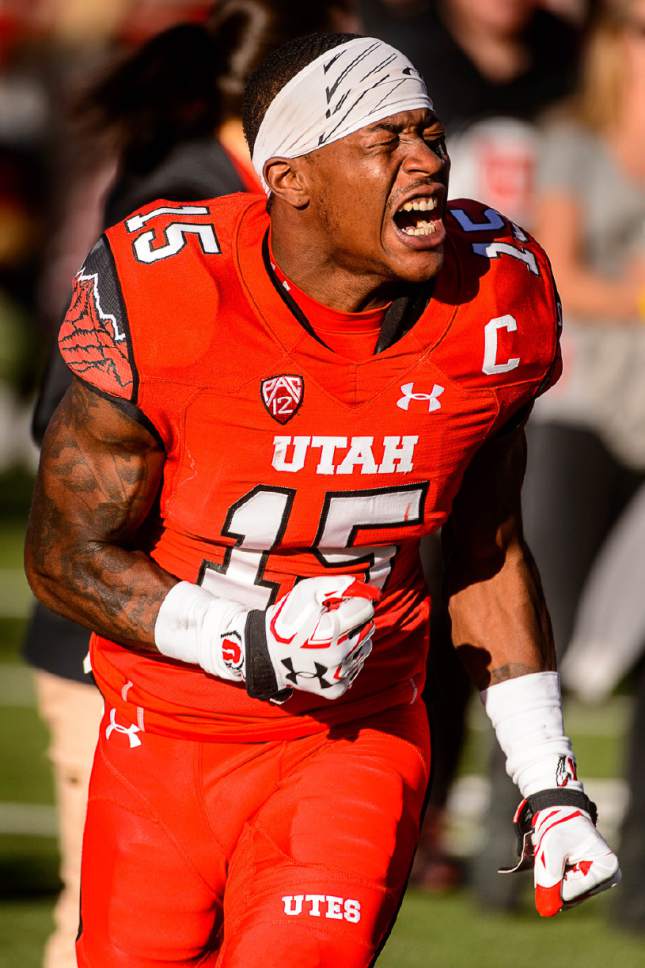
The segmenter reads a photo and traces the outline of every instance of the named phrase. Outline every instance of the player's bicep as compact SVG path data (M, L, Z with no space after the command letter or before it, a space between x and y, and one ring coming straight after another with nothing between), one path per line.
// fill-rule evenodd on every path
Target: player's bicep
M27 576L35 595L51 609L91 629L124 643L150 647L154 644L154 624L161 602L176 580L150 560L141 528L148 519L160 486L165 453L152 434L113 403L75 380L50 422L44 441L26 540L25 563Z
M45 548L48 539L58 543L59 547L73 543L109 542L123 544L131 541L146 518L159 490L164 457L163 450L151 432L109 400L75 379L53 417L44 438L39 471L32 509L30 534L33 543Z

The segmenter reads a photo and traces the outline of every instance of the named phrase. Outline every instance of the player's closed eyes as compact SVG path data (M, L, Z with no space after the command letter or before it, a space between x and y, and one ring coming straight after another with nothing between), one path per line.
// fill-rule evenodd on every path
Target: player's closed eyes
M439 136L432 134L428 135L424 134L423 139L426 145L439 157L443 159L447 158L447 152L445 142L445 138L443 134ZM385 140L381 140L368 145L368 149L380 149L395 150L400 144L402 139L404 141L408 139L397 134Z
M438 137L435 135L428 135L424 136L424 141L439 158L446 159L447 157L447 152L445 140L445 136L443 134Z
M368 149L385 149L392 150L399 146L399 137L395 136L368 145Z

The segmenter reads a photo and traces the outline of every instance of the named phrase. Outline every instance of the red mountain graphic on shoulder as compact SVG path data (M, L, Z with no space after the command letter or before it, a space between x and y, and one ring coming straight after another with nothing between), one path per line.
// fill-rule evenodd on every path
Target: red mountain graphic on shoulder
M129 356L127 336L114 315L105 311L101 304L98 288L98 273L84 275L82 271L76 277L71 302L59 333L59 348L65 362L75 375L110 394L131 399L133 386L133 372Z

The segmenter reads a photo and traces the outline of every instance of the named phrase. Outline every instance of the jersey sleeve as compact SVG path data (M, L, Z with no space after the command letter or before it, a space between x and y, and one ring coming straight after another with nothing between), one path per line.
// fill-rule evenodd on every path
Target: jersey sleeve
M126 311L113 259L107 240L103 237L94 246L74 280L71 300L59 331L58 343L61 356L72 374L94 389L118 400L132 404L136 403L137 389L137 371L134 361Z
M526 423L532 411L535 400L550 389L560 378L562 371L562 360L560 342L562 327L562 314L560 300L548 257L535 241L527 235L524 244L534 252L541 276L531 284L534 310L531 314L532 339L525 340L527 355L523 346L520 352L518 370L523 364L532 370L532 379L514 382L512 373L507 383L501 379L496 391L498 399L499 411L496 427L498 433L504 433Z
M458 377L461 386L475 394L483 392L494 395L498 412L492 432L512 426L526 417L535 399L557 381L561 372L560 346L561 316L559 300L549 260L539 243L518 225L484 203L466 199L450 201L448 222L449 240L458 270L454 296L457 309L449 339L438 350L450 375Z

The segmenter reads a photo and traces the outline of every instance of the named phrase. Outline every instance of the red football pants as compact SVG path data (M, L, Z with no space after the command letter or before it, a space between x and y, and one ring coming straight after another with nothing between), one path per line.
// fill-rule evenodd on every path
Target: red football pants
M371 964L396 915L418 837L419 820L428 778L429 744L425 707L420 702L300 740L240 744L195 741L129 731L122 713L107 712L102 723L91 782L83 852L81 922L77 951L79 968L158 968L162 966L216 966L222 968L364 968Z

